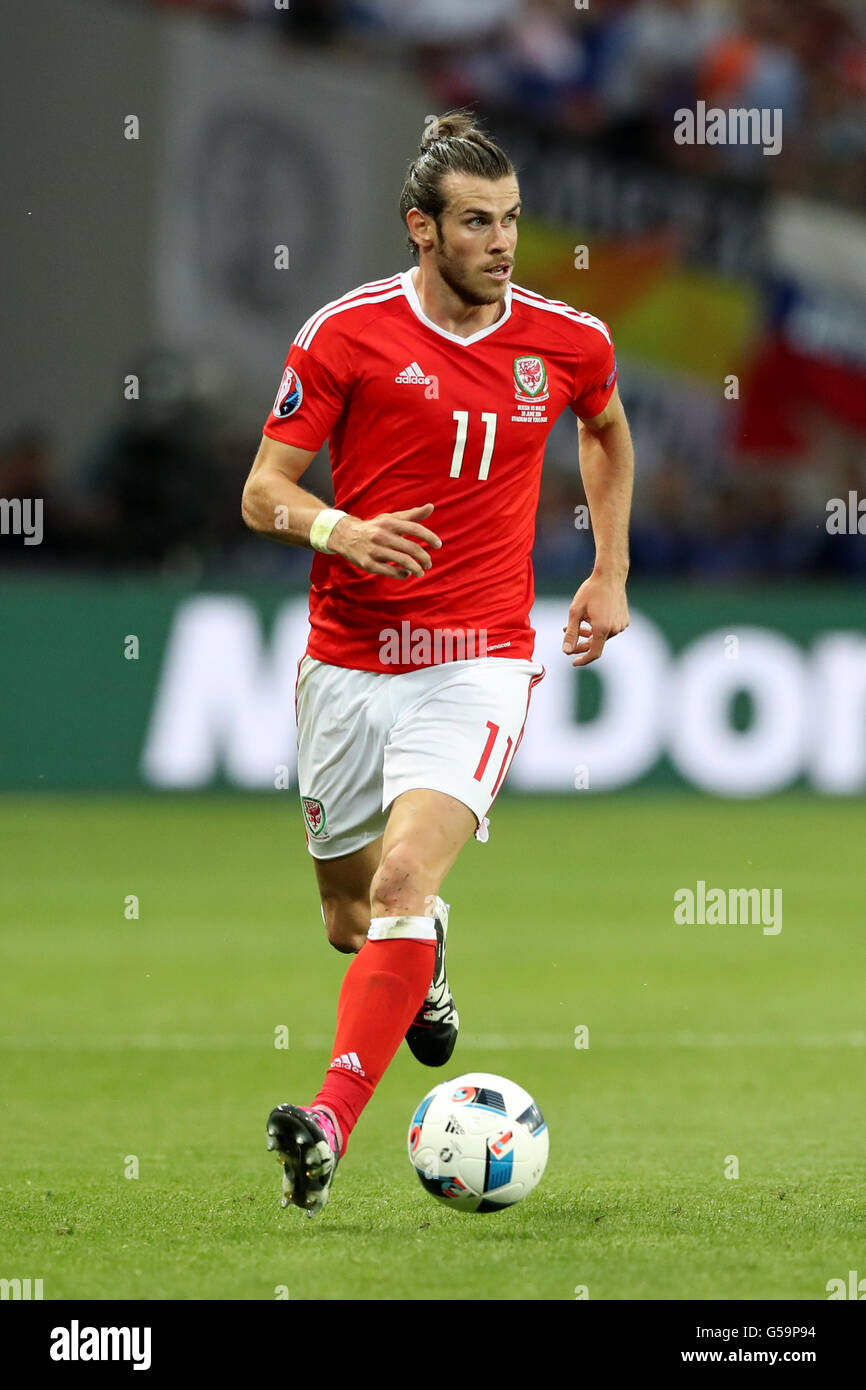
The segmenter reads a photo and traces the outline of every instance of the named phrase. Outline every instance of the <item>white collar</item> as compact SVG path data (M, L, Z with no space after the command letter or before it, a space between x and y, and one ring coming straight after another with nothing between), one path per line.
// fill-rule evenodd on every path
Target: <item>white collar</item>
M504 298L505 312L492 324L467 337L456 334L442 328L424 314L413 278L413 267L400 274L402 286L411 309L419 320L438 335L454 343L465 346L472 345L497 330L510 318L512 309L512 286L509 280Z

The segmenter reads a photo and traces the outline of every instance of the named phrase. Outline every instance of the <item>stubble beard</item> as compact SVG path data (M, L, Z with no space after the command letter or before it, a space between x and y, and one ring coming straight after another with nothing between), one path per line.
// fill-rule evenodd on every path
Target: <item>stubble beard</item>
M436 248L436 261L438 272L445 283L465 304L478 307L494 304L502 302L508 281L503 282L501 289L486 293L482 293L469 286L467 273L462 270L459 262L449 254L446 242L441 238Z

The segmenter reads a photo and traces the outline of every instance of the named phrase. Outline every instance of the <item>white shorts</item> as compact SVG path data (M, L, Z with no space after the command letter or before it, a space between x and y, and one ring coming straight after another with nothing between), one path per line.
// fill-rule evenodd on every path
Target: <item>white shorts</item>
M323 860L353 853L383 834L390 805L404 791L420 788L441 791L463 802L474 813L484 839L486 816L513 760L527 715L531 690L545 674L542 665L522 659L483 658L443 663L402 674L377 673L334 666L306 656L300 662L296 695L299 787L310 853Z

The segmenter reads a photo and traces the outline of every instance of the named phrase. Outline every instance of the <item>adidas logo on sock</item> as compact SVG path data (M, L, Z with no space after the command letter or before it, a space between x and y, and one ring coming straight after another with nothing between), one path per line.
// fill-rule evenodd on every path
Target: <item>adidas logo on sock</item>
M366 1074L360 1063L360 1060L356 1052L353 1051L347 1054L345 1053L337 1057L333 1058L329 1066L349 1070L362 1076Z
M395 377L395 382L399 384L421 384L426 385L430 383L430 377L425 374L417 361L413 361Z

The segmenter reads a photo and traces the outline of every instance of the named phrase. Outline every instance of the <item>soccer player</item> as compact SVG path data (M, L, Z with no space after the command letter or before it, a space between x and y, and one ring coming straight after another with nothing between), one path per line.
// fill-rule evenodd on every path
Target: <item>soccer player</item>
M519 745L532 689L545 672L533 659L531 553L546 438L566 407L578 418L579 458L594 533L596 564L570 604L562 649L580 667L600 657L605 641L629 625L625 588L633 458L610 331L603 321L512 283L520 209L519 183L510 159L464 111L429 124L399 200L416 266L348 292L313 314L295 337L243 496L243 516L253 531L280 542L312 547L310 635L296 684L299 790L329 940L340 952L355 953L340 991L332 1062L311 1105L279 1104L268 1118L269 1145L283 1166L283 1198L313 1214L325 1204L333 1175L354 1126L404 1036L421 1063L440 1067L451 1055L459 1027L444 962L449 909L438 892L469 837L486 838L487 816ZM298 482L324 440L329 439L336 506L329 509Z

